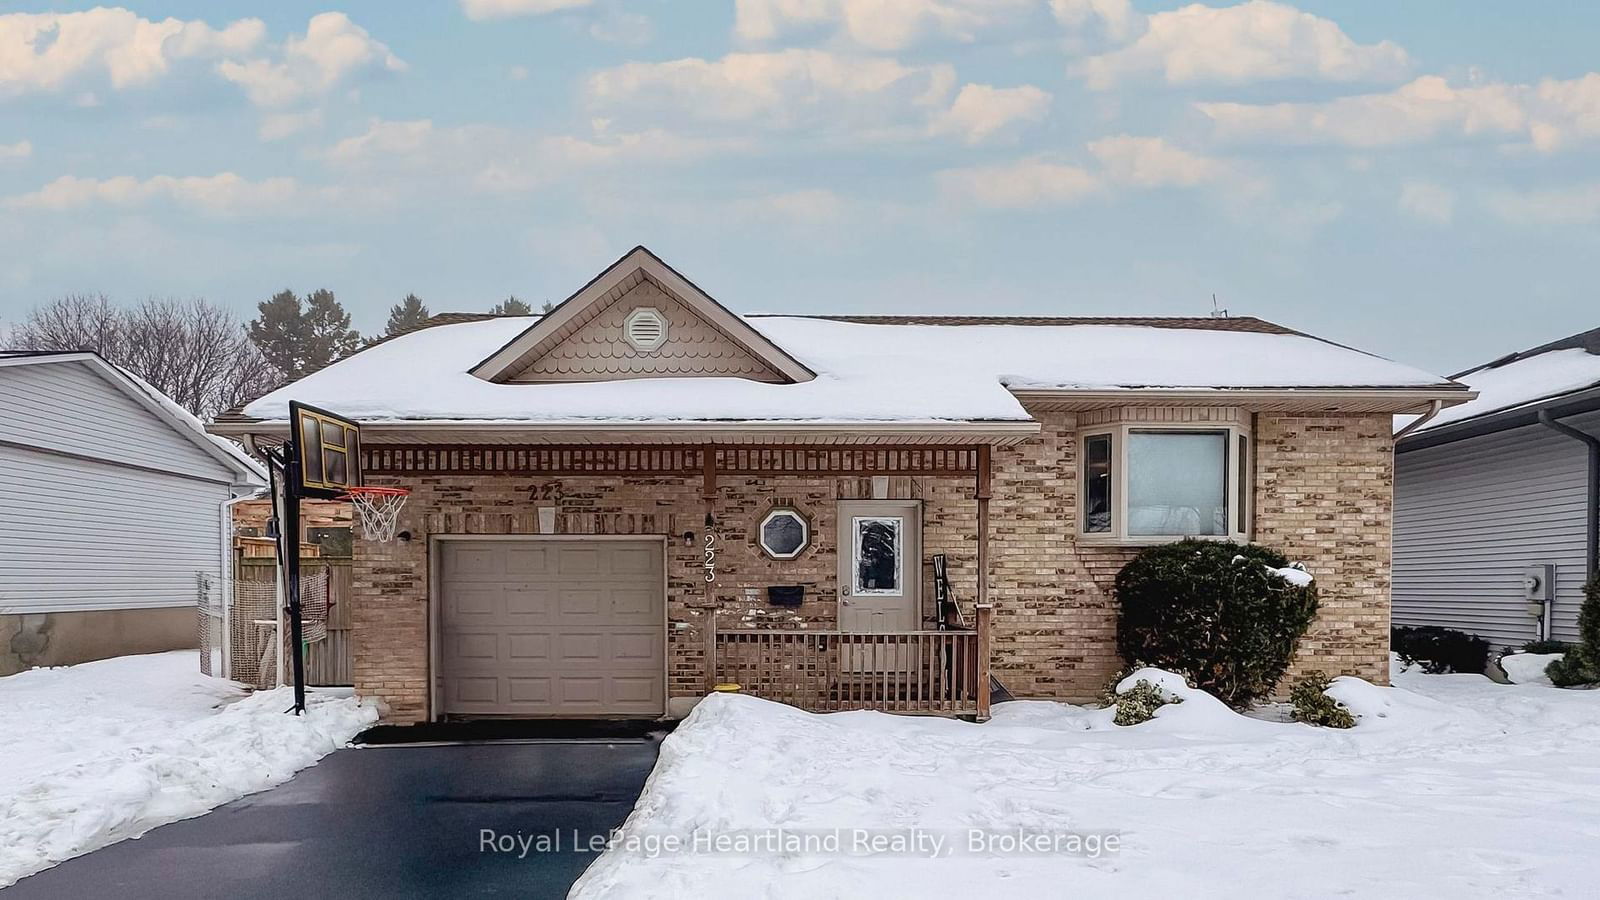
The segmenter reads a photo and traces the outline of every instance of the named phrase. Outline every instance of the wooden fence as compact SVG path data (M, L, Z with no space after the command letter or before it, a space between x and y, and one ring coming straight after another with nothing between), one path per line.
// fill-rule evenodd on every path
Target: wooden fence
M307 684L315 686L347 686L353 684L351 630L351 560L347 558L324 557L312 558L303 557L301 561L302 572L308 574L321 568L329 569L329 619L326 639L308 644L305 660ZM277 576L275 560L240 556L236 561L235 582L272 583Z
M920 631L867 633L801 630L756 630L714 631L711 637L714 681L738 685L741 692L817 712L865 709L902 713L988 718L990 702L989 682L990 607L978 607L976 630Z

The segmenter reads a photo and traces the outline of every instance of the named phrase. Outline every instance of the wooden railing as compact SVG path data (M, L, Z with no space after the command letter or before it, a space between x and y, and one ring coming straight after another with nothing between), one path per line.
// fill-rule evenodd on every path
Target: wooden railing
M979 606L975 630L887 632L871 633L800 630L735 630L715 632L712 636L714 682L738 685L741 692L817 712L868 709L897 713L971 716L984 721L989 715L989 655L990 607Z

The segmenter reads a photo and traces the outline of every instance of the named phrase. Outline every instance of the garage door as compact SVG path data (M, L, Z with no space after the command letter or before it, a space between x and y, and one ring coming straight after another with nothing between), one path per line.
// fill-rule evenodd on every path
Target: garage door
M463 715L562 716L656 716L665 712L663 547L658 541L444 541L440 543L441 622L440 683L443 713Z

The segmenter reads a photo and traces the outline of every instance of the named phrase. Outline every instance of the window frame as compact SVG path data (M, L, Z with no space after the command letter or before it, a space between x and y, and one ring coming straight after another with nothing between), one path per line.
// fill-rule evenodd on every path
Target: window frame
M1175 542L1186 539L1248 541L1253 518L1255 453L1250 428L1236 423L1173 423L1149 421L1131 421L1079 428L1075 436L1075 448L1078 508L1075 515L1077 539L1086 544L1145 546ZM1128 533L1128 436L1134 433L1202 433L1223 434L1226 439L1226 457L1223 469L1223 497L1228 509L1228 526L1225 534L1172 534L1152 535ZM1111 528L1106 531L1089 531L1087 518L1088 466L1086 449L1089 439L1109 436L1111 473L1110 498Z
M787 561L796 559L810 547L812 542L812 525L809 517L796 508L789 506L777 506L768 511L758 523L756 531L756 543L762 553L770 559L778 561ZM792 517L800 523L802 531L801 544L792 553L779 553L768 546L765 533L766 526L774 519L781 516Z

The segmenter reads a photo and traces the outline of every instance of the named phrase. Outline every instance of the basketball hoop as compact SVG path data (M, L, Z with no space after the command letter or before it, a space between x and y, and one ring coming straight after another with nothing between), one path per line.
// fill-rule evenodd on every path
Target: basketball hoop
M405 504L410 491L402 488L367 486L350 486L343 498L351 502L358 513L364 538L380 542L389 542L395 538L399 513Z

